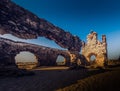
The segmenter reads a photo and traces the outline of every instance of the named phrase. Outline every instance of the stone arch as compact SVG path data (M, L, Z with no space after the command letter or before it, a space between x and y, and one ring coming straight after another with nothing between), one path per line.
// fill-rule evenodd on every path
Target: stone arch
M89 53L88 56L88 60L89 62L93 60L89 59L92 57L90 56L95 56L97 59L97 54L95 53ZM95 58L95 60L96 60L96 59Z
M66 58L64 56L60 55L58 55L56 60L56 64L59 65L65 65L66 63Z
M87 58L90 63L90 64L94 64L97 60L97 54L93 53L89 53L91 54L88 54L88 58Z
M58 49L52 48L41 46L40 46L33 44L21 42L10 41L12 40L0 38L0 44L1 48L0 50L0 54L4 56L0 57L0 60L6 60L7 65L8 63L13 65L17 65L15 63L15 59L14 59L16 55L17 54L18 54L22 51L28 51L36 55L40 64L39 66L52 66L56 65L56 60L58 55L60 55L64 56L67 60L66 64L68 65L70 62L70 58L68 52L64 50L60 50ZM6 59L11 58L8 60ZM2 62L5 63L5 61Z
M95 61L96 60L96 56L95 55L91 55L90 57L90 61Z
M63 65L69 66L70 64L70 56L66 54L62 53L61 53L57 55L56 60L57 62L58 57L61 56L65 59L62 60L66 63Z
M31 69L37 67L39 63L37 56L33 53L29 51L20 51L20 52L16 54L15 58L15 62L18 67L18 68L27 69Z
M39 37L43 37L44 35L44 37L54 41L60 46L63 48L66 48L73 51L80 51L82 44L81 45L81 41L78 36L73 36L71 33L67 32L60 28L47 21L43 19L38 17L32 13L27 10L26 10L22 8L18 5L17 5L10 0L1 0L1 5L4 7L1 7L0 15L1 15L0 23L1 31L0 29L0 34L11 34L19 38L26 39L34 39ZM11 16L8 14L12 14L12 17L6 18L5 17ZM11 7L14 7L18 9L14 9ZM17 18L16 19L15 18L13 22L13 17ZM6 8L10 8L8 9L6 11ZM19 15L23 15L22 17ZM15 13L16 11L17 13L17 14ZM19 20L19 24L18 22ZM7 13L8 12L10 13ZM23 14L24 13L26 14ZM30 18L27 18L28 17Z

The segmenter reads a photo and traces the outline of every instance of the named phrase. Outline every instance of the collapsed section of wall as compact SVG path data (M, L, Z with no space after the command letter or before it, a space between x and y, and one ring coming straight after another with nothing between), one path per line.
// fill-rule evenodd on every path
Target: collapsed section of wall
M84 55L88 62L89 62L93 64L95 65L93 66L101 66L99 67L103 66L104 66L104 65L107 60L107 47L106 36L104 35L102 35L102 42L99 41L97 35L97 33L92 31L89 35L88 33L87 40L87 42L85 42L87 43L83 42L82 47L82 55ZM91 57L92 56L94 55L95 56L95 60L92 62L90 61L92 60Z

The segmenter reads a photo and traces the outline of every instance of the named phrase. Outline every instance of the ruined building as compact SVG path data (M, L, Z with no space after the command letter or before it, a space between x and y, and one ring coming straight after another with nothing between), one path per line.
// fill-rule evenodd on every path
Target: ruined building
M92 33L88 34L87 38L87 42L85 42L87 43L83 42L82 49L82 55L84 55L88 62L91 62L92 61L91 57L94 56L95 56L94 63L93 61L94 66L104 66L105 62L106 64L107 58L107 49L106 36L104 35L102 35L102 41L101 43L98 39L97 33L95 32L90 32Z
M65 58L66 62L67 65L72 63L83 64L85 65L88 61L89 64L91 61L91 57L93 54L96 58L94 62L95 65L98 66L104 66L105 60L107 60L107 48L106 37L104 34L102 37L102 42L98 41L97 38L97 34L96 32L92 32L88 35L87 39L87 43L82 42L80 38L71 34L72 33L67 32L60 28L45 20L41 18L40 18L27 10L17 5L10 0L1 0L0 3L1 8L0 13L0 34L4 35L5 34L11 34L14 36L24 39L34 39L40 37L44 37L54 41L57 44L63 48L68 49L68 51L51 48L35 45L21 42L17 42L9 40L2 38L0 38L0 53L1 57L0 58L0 62L8 64L15 64L15 59L14 61L15 56L21 52L22 51L28 51L36 55L41 65L55 65L58 56L62 56ZM82 48L82 55L79 53L81 50L81 46ZM84 60L87 60L87 62L86 61Z
M79 53L80 49L81 51L82 42L80 38L71 34L72 33L67 32L60 28L47 21L44 19L40 18L34 14L27 10L21 7L10 0L1 0L0 3L1 8L0 13L0 34L4 35L5 34L10 34L19 38L24 39L35 39L39 37L44 37L48 39L52 40L57 44L63 48L68 49L68 51L76 51ZM1 38L0 39L0 55L2 55L0 58L0 60L3 60L11 58L12 59L11 63L13 62L14 64L15 60L14 59L15 55L22 51L29 51L32 53L33 53L38 56L40 64L43 65L55 65L55 62L58 55L62 55L63 56L67 59L68 58L69 60L69 56L68 53L63 50L56 49L43 47L41 46L29 44L21 43L17 43L14 41L8 40Z

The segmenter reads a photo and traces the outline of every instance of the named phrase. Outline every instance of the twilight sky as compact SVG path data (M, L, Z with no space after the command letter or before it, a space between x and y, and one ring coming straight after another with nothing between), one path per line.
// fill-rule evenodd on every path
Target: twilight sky
M81 39L86 41L86 36L90 31L91 29L97 32L98 34L99 40L101 40L101 35L104 34L107 36L108 48L108 54L109 58L118 58L120 55L120 0L11 0L13 1L17 4L32 12L38 16L38 17L43 18L47 20L57 26L65 30L70 32L74 35L76 35L80 37ZM39 38L36 40L27 40L27 42L35 43L41 45L43 45L56 48L60 48L59 46L52 41L50 41L44 38ZM7 35L3 36L5 37L10 38L13 36ZM13 38L11 38L17 40L19 39Z

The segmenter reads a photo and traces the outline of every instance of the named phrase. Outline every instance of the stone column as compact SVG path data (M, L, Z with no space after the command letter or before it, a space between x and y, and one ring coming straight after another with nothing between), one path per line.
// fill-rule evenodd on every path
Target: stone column
M105 54L104 52L105 60L104 64L106 65L108 61L108 55L107 46L107 42L106 35L102 35L102 42L105 48Z

